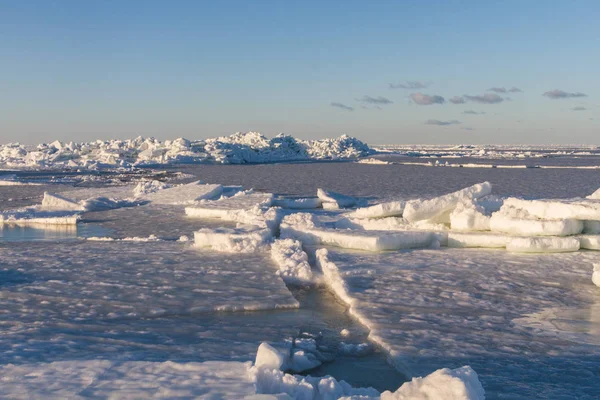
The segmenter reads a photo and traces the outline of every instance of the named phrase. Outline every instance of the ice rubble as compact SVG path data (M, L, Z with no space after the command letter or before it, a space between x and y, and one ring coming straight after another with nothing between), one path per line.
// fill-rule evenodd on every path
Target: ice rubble
M14 168L53 168L82 168L87 169L120 168L169 164L196 163L222 163L226 164L259 163L285 161L356 159L374 153L369 147L358 139L343 135L338 138L308 141L281 134L269 139L257 132L246 132L228 136L196 141L190 141L184 138L162 141L152 138L138 138L127 140L101 140L85 143L63 142L57 141L41 144L33 148L16 143L0 145L0 166Z
M292 375L284 372L292 364L295 353L290 354L275 348L264 342L258 348L254 367L250 370L255 380L257 394L286 394L293 399L310 399L319 400L343 398L348 399L362 399L401 400L405 399L418 400L434 399L439 400L485 400L485 392L477 375L470 367L466 366L452 370L446 368L438 370L425 377L413 378L413 380L405 383L394 392L387 391L380 394L374 388L354 388L344 381L339 381L330 376L318 377Z
M289 209L312 209L319 208L322 204L322 200L318 198L277 198L273 200L272 205L278 207Z
M271 247L271 258L279 267L278 273L286 283L310 283L312 279L312 271L309 263L307 254L302 250L302 245L299 241L291 239L275 240Z
M215 251L233 253L252 253L260 251L265 251L268 247L272 238L272 232L268 229L250 225L233 229L227 228L204 228L194 232L195 247L209 247Z

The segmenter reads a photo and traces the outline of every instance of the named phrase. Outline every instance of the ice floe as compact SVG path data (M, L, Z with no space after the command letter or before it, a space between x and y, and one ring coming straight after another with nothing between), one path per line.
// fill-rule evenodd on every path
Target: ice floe
M350 196L344 195L339 193L318 188L317 191L317 196L322 202L322 207L328 209L332 209L347 208L355 206L359 203L358 199Z
M266 251L272 239L272 234L271 230L250 225L232 229L230 228L204 228L194 232L194 238L195 246L200 248L207 247L219 252L236 253L252 253L262 251Z

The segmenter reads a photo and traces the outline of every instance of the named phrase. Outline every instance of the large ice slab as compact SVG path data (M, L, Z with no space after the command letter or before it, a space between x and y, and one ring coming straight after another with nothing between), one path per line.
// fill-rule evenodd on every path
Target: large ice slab
M429 247L435 238L432 232L384 231L364 231L336 229L316 226L309 223L296 223L291 218L285 217L280 228L282 238L292 238L297 239L306 244L325 244L344 248L371 251L382 251L412 248L418 248ZM290 217L298 218L295 215Z
M580 250L580 241L574 237L524 237L522 238L515 238L509 241L506 245L507 250L512 252L529 253L549 253L572 252Z
M457 205L459 201L466 199L475 199L491 194L491 184L487 181L455 192L431 199L425 200L411 200L407 202L403 214L404 218L410 222L439 218L446 214L451 212Z
M595 257L593 253L537 254L513 254L502 251L451 249L372 253L351 253L330 249L317 251L317 261L329 286L350 308L350 313L370 329L370 339L380 345L399 369L415 376L424 376L440 368L459 368L466 364L475 370L489 398L504 397L514 399L573 397L577 398L594 397L600 385L589 378L600 361L600 347L581 343L600 341L600 325L594 313L597 288L589 283L591 262ZM554 324L525 326L518 322L522 316L551 307L565 307L565 303L579 311ZM586 342L576 339L585 336ZM570 337L574 340L559 340Z
M9 364L0 366L0 373L3 378L2 387L3 397L16 399L20 398L57 400L64 399L98 398L127 399L207 398L214 399L220 398L241 399L256 393L249 363L229 361L183 362L173 362L86 360L74 360L48 363Z
M192 207L186 207L185 211L187 216L202 218L219 218L229 220L232 211L247 210L257 207L267 207L271 206L274 198L271 193L255 193L241 192L233 196L214 201L208 201L202 202Z
M36 243L11 243L11 258L3 258L3 268L18 271L35 279L35 284L17 285L5 285L0 288L0 306L6 315L24 323L31 320L44 321L43 325L66 321L78 321L120 318L137 318L221 311L245 311L297 307L298 303L276 274L278 268L271 260L268 254L229 254L225 263L221 253L203 252L181 243L160 241L148 243L120 241L82 241L54 244L55 253L40 263L40 251L45 247ZM30 302L36 302L36 307L23 307Z
M266 251L272 239L272 234L271 230L251 225L238 228L204 228L194 233L195 246L200 248L204 247L208 247L216 251L231 253L252 253L262 251Z
M489 232L454 232L452 231L447 233L447 246L451 248L505 248L509 241L515 238L514 236Z
M317 196L322 202L323 208L327 208L332 209L353 207L353 206L357 205L358 200L353 197L345 195L339 193L318 188L317 191Z
M491 231L505 233L514 235L531 236L568 236L578 234L582 232L584 225L582 221L574 219L562 219L544 220L528 218L528 219L514 218L505 214L501 211L496 213L492 214L489 225Z
M30 209L11 210L0 212L0 224L31 225L76 225L80 218L79 213L71 211L40 211L32 208Z
M517 198L509 198L504 201L504 207L512 207L518 209L525 210L531 216L542 219L567 219L590 220L600 220L600 201L591 199L558 200L525 200Z
M202 200L211 200L220 196L223 191L223 187L218 184L204 184L200 181L196 181L188 184L180 185L159 190L140 196L142 198L155 204L190 204Z
M41 205L41 210L50 210L73 211L83 211L84 209L80 204L72 200L62 196L58 194L46 192L45 191Z
M402 216L403 210L404 212L405 202L403 201L394 201L382 203L367 207L359 208L349 215L349 217L354 218L381 218L395 216Z

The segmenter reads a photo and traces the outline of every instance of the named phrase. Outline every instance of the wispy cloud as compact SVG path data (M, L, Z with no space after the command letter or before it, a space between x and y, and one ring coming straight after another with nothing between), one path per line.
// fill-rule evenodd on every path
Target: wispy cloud
M519 93L523 92L520 88L514 87L513 87L508 90L508 91L512 93Z
M365 95L361 98L356 100L361 102L370 104L383 105L391 104L394 102L382 96L374 97L373 97Z
M504 98L503 98L497 94L493 93L485 93L481 95L469 96L471 95L466 95L464 96L467 100L483 104L496 104L504 101Z
M508 90L504 87L493 87L487 90L490 91L498 93L506 93L507 91Z
M446 101L445 100L442 96L436 95L429 95L418 92L416 93L412 93L410 96L413 102L420 105L425 105L442 104Z
M354 111L354 108L338 102L332 102L331 101L330 106L334 107L348 111Z
M390 89L421 89L426 88L430 86L430 82L412 81L406 81L405 83L401 83L395 84L390 83L389 86Z
M478 115L482 115L486 113L482 111L478 112L474 110L467 110L463 111L463 114Z
M455 96L451 98L450 97L449 101L454 104L462 104L466 103L466 100L464 98L464 97L459 96Z
M587 108L582 106L577 106L572 108L572 111L583 111L587 110Z
M459 129L469 131L474 131L475 129L471 127L462 127Z
M551 99L557 99L574 98L587 97L587 95L583 93L579 92L567 92L562 90L556 89L554 90L543 93L543 96L547 97Z
M445 126L452 125L461 124L461 122L457 120L453 120L445 121L433 119L430 119L426 121L425 124L430 125Z

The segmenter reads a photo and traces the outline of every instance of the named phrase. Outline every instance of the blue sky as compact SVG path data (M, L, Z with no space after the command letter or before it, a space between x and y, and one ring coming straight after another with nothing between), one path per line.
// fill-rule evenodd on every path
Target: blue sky
M257 129L269 136L282 132L303 138L317 138L347 133L371 143L577 143L600 144L600 81L597 74L600 63L600 4L596 1L280 1L136 1L132 0L76 1L0 1L0 142L35 143L57 139L81 141L99 138L125 138L138 136L203 138ZM451 97L463 98L465 104L452 104ZM414 88L390 88L410 82ZM488 91L492 88L505 88L507 93Z

